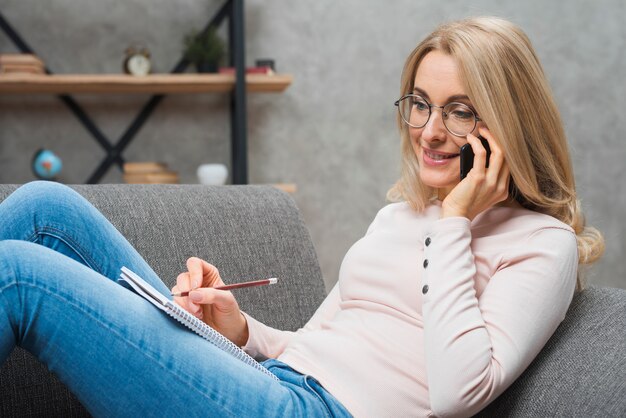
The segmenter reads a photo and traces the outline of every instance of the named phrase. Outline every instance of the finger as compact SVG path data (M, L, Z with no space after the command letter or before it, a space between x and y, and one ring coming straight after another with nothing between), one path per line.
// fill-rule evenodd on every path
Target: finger
M486 171L486 176L487 184L495 188L498 186L502 167L505 163L504 155L498 142L492 134L485 128L481 128L479 131L481 135L489 144L490 150L489 167Z
M201 307L197 304L193 303L188 297L176 297L175 300L180 306L184 308L192 314L196 314L201 311ZM189 272L185 272L178 275L177 280L177 288L181 291L188 291L195 288L191 286L191 276Z
M497 170L493 170L496 174L499 173L501 167L504 160L504 154L501 147L499 142L491 133L488 129L484 127L479 127L479 135L486 139L489 145L491 153L489 160L489 167L495 167Z
M503 160L502 165L500 172L499 180L502 179L506 179L508 182L508 180L510 177L510 170L507 162L505 161L507 160Z
M486 139L487 139L490 144L490 145L495 144L500 147L500 144L496 137L490 132L490 130L485 127L479 127L478 131L479 135Z
M202 264L203 274L203 280L202 287L213 287L225 284L224 283L221 278L218 269L213 265L204 260L201 260Z
M481 176L484 177L486 169L485 167L486 163L486 150L483 146L480 140L475 136L471 134L467 134L467 140L471 147L474 154L474 161L472 169L469 171L472 173L472 177L477 177Z
M509 185L512 180L511 179L510 170L505 160L499 174L498 183L498 194L501 198L501 201L506 200L509 196Z
M190 276L188 272L185 272L178 275L176 281L176 285L180 291L187 291L191 290Z
M223 312L229 312L237 308L237 302L231 292L209 288L200 288L190 292L189 297L193 302L203 305L212 305L219 310Z
M195 257L191 257L186 261L187 268L190 278L191 286L191 290L202 286L203 280L203 261L199 258Z

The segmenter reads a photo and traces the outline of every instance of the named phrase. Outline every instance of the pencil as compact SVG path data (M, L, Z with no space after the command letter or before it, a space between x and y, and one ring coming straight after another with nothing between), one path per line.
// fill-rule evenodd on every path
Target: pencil
M252 281L238 283L220 286L213 287L213 289L222 290L229 290L249 287L265 285L269 285L277 283L278 279L276 277L267 279ZM185 297L189 295L189 291L184 291L186 292L171 293L172 296L177 297Z

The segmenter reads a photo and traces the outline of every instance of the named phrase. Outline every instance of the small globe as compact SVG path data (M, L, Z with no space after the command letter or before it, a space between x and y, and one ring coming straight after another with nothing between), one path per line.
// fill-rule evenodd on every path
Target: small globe
M54 179L60 172L62 168L62 162L60 158L50 150L44 149L40 149L34 155L32 163L32 169L36 177L47 180Z

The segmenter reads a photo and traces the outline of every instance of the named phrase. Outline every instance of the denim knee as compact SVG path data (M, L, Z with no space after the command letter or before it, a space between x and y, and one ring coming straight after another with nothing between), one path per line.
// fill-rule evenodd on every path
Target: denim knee
M77 192L65 185L57 182L41 180L37 180L24 184L15 190L14 194L28 200L33 199L44 200L49 199L52 201L58 200L61 198L79 196Z
M4 202L9 210L9 215L12 211L14 215L28 216L28 214L40 214L61 215L61 208L65 214L80 211L86 201L81 195L71 188L62 184L50 181L34 181L25 184L16 189Z

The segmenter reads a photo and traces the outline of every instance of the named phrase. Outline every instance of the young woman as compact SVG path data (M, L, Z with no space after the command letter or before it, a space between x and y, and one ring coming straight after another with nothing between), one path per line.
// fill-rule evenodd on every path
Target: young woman
M494 18L474 18L442 25L417 46L406 61L398 105L403 157L402 177L388 194L395 202L381 209L366 233L346 254L337 284L309 322L297 332L275 331L241 312L232 293L211 288L223 283L215 266L193 257L171 291L195 290L175 301L252 354L271 359L262 363L279 378L278 382L221 352L115 282L124 264L165 293L169 291L125 239L87 202L65 186L38 182L21 187L0 205L0 359L5 359L16 344L30 350L63 380L94 416L174 415L197 416L381 416L473 415L494 399L520 375L545 344L564 317L576 287L582 288L577 266L595 261L604 250L601 234L585 225L577 197L563 127L540 65L525 34L509 22ZM461 182L459 175L459 148L468 142L475 154L474 167ZM489 158L478 136L485 138L491 151Z

